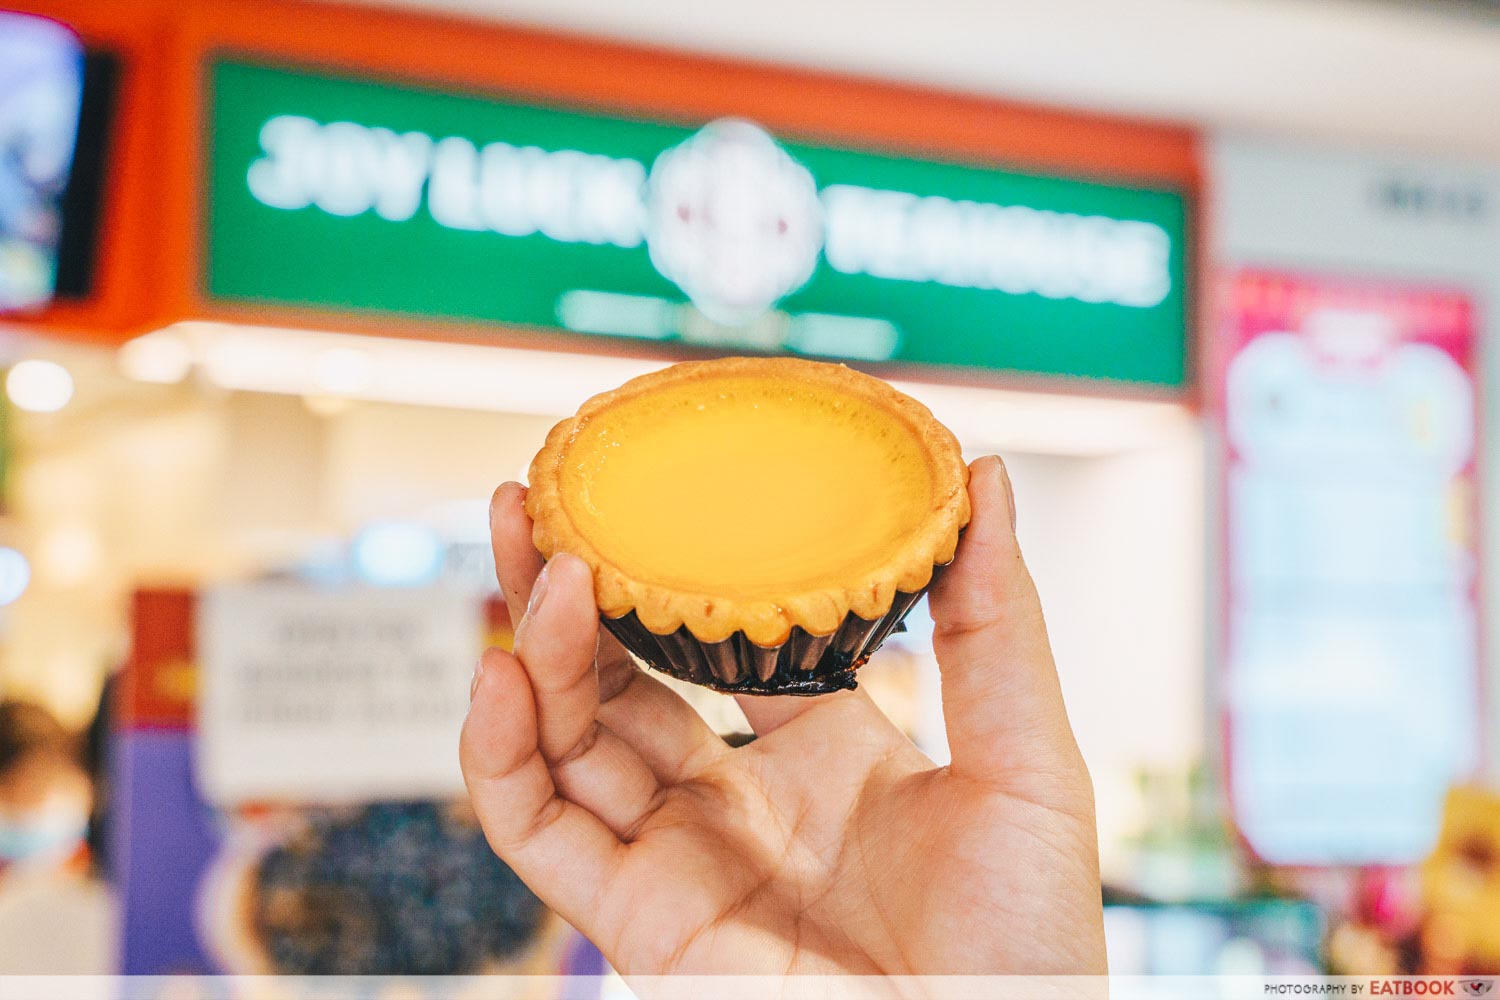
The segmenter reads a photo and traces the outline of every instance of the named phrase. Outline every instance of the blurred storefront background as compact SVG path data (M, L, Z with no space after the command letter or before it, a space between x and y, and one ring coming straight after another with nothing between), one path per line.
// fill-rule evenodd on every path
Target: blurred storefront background
M675 359L747 352L792 353L864 366L927 402L973 455L1001 452L1016 486L1021 539L1044 599L1068 704L1097 792L1112 964L1117 972L1480 972L1500 970L1500 822L1495 589L1494 379L1500 278L1500 20L1384 4L1149 3L1127 16L1076 3L865 12L850 4L759 4L754 12L687 4L453 3L444 14L348 4L13 1L0 18L0 357L7 369L0 439L0 698L27 703L0 738L0 833L0 917L0 971L345 973L597 970L599 959L488 858L463 807L453 747L474 655L510 635L487 546L486 499L500 480L520 478L550 425L589 395ZM884 708L936 759L945 756L928 624L921 611L860 676ZM688 691L726 735L749 730L730 699Z

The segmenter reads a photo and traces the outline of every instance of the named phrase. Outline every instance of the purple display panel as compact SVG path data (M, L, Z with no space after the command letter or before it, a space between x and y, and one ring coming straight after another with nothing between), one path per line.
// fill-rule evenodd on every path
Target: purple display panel
M121 910L122 955L120 969L126 975L208 974L220 971L202 945L197 924L198 894L203 875L221 844L220 819L197 795L191 770L192 734L184 731L134 730L115 735L113 763L115 825L109 848L117 878Z

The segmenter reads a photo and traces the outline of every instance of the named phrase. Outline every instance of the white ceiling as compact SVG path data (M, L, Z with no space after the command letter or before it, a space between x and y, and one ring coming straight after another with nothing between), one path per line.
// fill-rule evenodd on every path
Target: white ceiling
M1500 164L1500 18L1443 13L1389 0L929 0L534 0L362 0L386 5L429 9L679 48L907 80L980 93L1164 117L1181 121L1481 158Z

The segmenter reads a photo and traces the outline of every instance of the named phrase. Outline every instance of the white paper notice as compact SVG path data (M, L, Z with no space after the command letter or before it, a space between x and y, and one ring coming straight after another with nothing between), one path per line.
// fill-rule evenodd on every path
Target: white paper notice
M458 734L467 708L469 683L482 640L481 606L476 598L440 590L319 590L302 585L277 583L227 587L207 592L200 603L197 626L200 667L198 774L205 798L220 804L260 801L343 802L461 794L462 782L457 763Z

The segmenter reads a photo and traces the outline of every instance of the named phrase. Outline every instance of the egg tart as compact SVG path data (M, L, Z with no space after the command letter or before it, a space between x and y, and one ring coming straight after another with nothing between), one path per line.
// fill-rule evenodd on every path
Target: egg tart
M814 694L855 687L855 671L894 630L952 556L969 514L967 471L956 439L924 406L877 379L838 365L791 359L733 358L683 363L641 377L586 401L575 415L555 425L530 468L526 507L534 522L534 542L546 558L565 550L591 566L602 622L632 653L658 670L724 691L765 694Z

